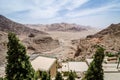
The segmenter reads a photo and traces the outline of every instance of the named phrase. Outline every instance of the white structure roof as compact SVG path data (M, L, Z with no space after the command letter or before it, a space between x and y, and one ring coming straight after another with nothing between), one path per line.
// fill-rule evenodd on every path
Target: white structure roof
M49 70L51 67L56 61L56 60L57 59L48 57L40 56L38 57L31 62L32 65L35 70L49 71Z
M65 71L63 72L68 71L68 63L62 63L62 71Z
M62 71L65 71L63 72L68 71L72 71L70 70L77 72L82 72L87 71L88 67L89 66L85 63L87 62L68 62L66 63L62 63Z
M119 72L119 70L117 68L117 63L115 64L116 63L112 64L107 64L103 63L102 66L103 64L103 68L104 72Z
M89 66L85 63L87 62L69 62L69 70L71 70L77 72L82 72L87 71L88 67Z

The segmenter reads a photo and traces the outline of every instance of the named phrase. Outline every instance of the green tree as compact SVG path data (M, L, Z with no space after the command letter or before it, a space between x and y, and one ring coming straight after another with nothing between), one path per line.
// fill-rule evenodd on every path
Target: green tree
M4 80L4 78L2 77L0 77L0 80Z
M50 74L48 74L47 79L47 80L51 80L51 78Z
M63 80L62 76L60 72L57 72L55 79L56 80Z
M35 77L35 72L31 65L30 60L29 62L29 58L26 54L26 48L21 44L19 40L14 33L9 33L8 35L8 39L9 41L7 45L8 50L7 53L7 58L6 56L7 60L6 72L6 76L7 80L36 80L34 79Z
M66 80L75 80L75 74L71 71L70 70L68 77L68 79Z
M42 72L42 75L41 80L51 80L50 74L49 74L46 72Z
M104 75L102 67L102 63L104 58L104 49L102 47L98 47L96 53L95 52L94 58L90 65L88 70L85 75L85 77L81 80L104 80Z

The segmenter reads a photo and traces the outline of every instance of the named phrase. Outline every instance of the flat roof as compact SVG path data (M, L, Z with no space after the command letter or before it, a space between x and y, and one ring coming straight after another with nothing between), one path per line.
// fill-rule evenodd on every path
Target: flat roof
M76 72L82 72L87 71L88 67L89 66L85 63L87 62L69 62L69 69Z
M62 63L62 71L65 71L63 72L68 71L68 63Z
M104 64L106 63L101 64L103 65L103 68L104 72L118 72L119 70L117 68L117 63L112 64L114 63L109 64L111 63Z
M69 62L65 63L62 63L62 71L72 71L70 70L77 72L82 72L87 71L88 67L88 64L87 66L86 62Z
M55 63L57 59L56 58L52 58L43 56L38 56L38 57L34 59L31 63L33 67L36 71L39 70L45 71L49 71L49 70L54 63Z

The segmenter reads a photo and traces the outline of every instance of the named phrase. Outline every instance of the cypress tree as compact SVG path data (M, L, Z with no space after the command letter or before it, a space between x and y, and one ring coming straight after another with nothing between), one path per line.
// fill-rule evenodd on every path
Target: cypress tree
M104 58L104 49L102 47L98 47L96 52L94 56L94 58L90 65L88 70L85 75L85 77L81 80L104 80L104 76L102 75L104 75L102 67L102 63Z
M26 48L21 44L19 40L14 33L9 33L8 35L8 39L9 41L7 45L8 50L7 53L7 58L6 56L7 60L6 72L6 76L7 80L36 80L34 79L35 75L34 76L35 72L34 69L33 69L29 60L29 58L26 54Z
M48 73L47 80L51 80L51 75L49 74Z
M42 72L42 76L41 80L51 80L50 75L46 72Z
M73 72L71 71L70 70L68 77L68 79L66 80L75 80L75 76Z
M47 80L47 73L46 72L42 72L42 76L41 80Z
M63 80L62 76L60 72L57 72L55 79L56 80Z

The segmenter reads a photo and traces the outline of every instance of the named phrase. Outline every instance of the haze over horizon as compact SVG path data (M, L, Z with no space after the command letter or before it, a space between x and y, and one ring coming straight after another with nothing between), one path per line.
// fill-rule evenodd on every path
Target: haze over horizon
M104 28L113 23L120 23L120 0L63 0L26 0L1 0L0 3L0 14L1 14L17 22L25 24L42 24L59 23L63 22L70 23L74 23L82 25L88 25L94 27Z

